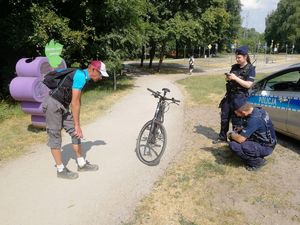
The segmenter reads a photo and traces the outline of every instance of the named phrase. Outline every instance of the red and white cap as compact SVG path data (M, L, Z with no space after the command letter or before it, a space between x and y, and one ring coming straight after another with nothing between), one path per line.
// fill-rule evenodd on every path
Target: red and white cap
M108 73L107 73L105 64L102 61L98 60L92 60L90 64L92 67L93 68L99 71L102 75L102 76L107 77L109 77Z

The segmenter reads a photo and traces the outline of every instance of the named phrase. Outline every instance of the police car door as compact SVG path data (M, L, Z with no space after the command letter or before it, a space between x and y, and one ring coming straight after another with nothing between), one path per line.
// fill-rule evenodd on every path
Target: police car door
M299 70L288 70L283 72L268 80L265 84L264 90L261 92L261 96L259 100L260 104L266 107L275 126L279 130L284 131L284 133L289 132L288 130L295 126L290 123L295 123L295 125L299 124L299 119L297 122L295 117L296 117L294 105L295 105L295 92L299 78Z
M300 135L300 118L299 120L300 114L300 72L299 70L297 71L290 72L293 73L295 83L296 83L295 87L293 91L291 91L291 95L292 95L289 100L287 120L287 131L293 136L297 136L299 139Z

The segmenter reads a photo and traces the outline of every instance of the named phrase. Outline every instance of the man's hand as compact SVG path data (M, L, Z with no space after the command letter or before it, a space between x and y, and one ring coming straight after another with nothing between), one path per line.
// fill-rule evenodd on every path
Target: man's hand
M246 141L247 138L233 131L229 131L228 133L227 131L227 138L231 141L235 141L239 143L241 143L245 141Z
M77 138L81 139L79 138L83 138L83 134L81 129L80 126L75 126L75 130L74 134Z
M246 81L240 78L236 75L234 73L230 73L227 75L226 76L225 80L228 81L234 81L241 85L243 87L248 89L251 88L251 87L253 83L252 81Z
M236 133L233 131L228 131L227 134L227 139L232 140L232 135Z
M229 73L229 75L226 75L226 80L228 81L232 80L236 80L237 78L237 76L233 73Z

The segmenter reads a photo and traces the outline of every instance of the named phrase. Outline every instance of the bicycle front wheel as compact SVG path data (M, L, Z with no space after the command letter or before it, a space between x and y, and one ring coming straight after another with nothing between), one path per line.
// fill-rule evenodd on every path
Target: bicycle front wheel
M153 166L158 164L163 154L166 147L167 139L166 131L163 125L160 122L149 120L143 127L140 132L137 140L136 149L136 154L140 161L147 165L152 166Z

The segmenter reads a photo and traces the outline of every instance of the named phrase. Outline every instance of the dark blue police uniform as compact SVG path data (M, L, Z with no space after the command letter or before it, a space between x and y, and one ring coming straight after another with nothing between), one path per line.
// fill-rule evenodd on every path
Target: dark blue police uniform
M243 120L242 118L238 118L234 113L233 107L232 105L235 99L242 99L247 100L248 96L249 96L248 89L242 86L235 81L227 81L226 86L226 94L220 103L219 107L221 108L221 126L219 135L219 139L226 141L227 139L226 135L229 129L230 119L232 122L233 128L241 127ZM248 63L245 67L241 68L239 64L234 64L231 69L229 73L233 73L241 79L247 81L255 82L254 81L256 73L255 71L255 67ZM248 50L246 46L242 46L236 50L236 54L248 55Z
M272 122L269 117L268 113L264 110L260 108L255 107L252 112L246 119L246 125L239 134L247 138L245 142L241 143L238 143L234 141L229 142L230 149L234 152L244 161L247 166L254 168L260 167L264 162L264 157L271 154L276 144L276 135L273 126Z

